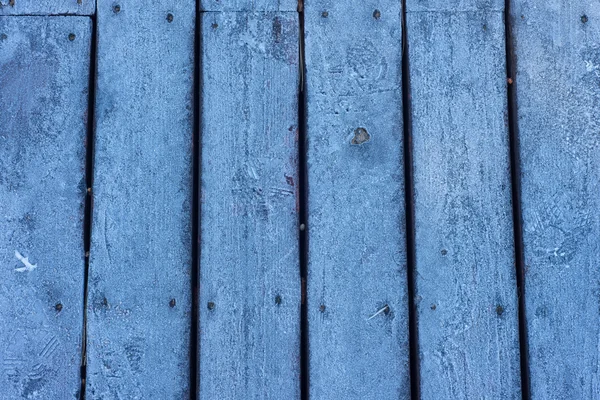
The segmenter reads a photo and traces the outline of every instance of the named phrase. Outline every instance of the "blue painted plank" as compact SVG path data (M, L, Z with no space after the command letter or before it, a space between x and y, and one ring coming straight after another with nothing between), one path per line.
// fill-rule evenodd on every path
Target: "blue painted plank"
M117 9L112 2L104 2L98 10L97 96L95 112L96 126L93 223L88 300L88 358L87 397L91 399L128 398L184 399L189 395L189 341L191 321L191 235L193 98L195 4L192 0L168 4L162 1L122 0Z
M282 12L287 11L297 11L299 0L200 0L200 4L201 10L206 11L243 12L257 12L278 11Z
M505 56L504 13L495 11L455 12L408 12L407 16L411 81L415 227L415 285L420 354L421 396L426 399L521 399L517 292L512 215Z
M514 27L517 66L516 85L520 146L525 273L525 293L530 372L531 399L597 399L600 392L600 375L598 371L600 334L599 316L600 272L598 265L600 250L600 138L597 131L600 118L600 5L596 2L531 0L512 2L511 20Z
M310 396L316 399L406 399L410 397L409 380L408 316L403 156L403 135L401 57L401 1L357 0L346 2L307 0L305 4L306 32L306 60L308 195L308 314L310 353Z
M473 11L479 11L486 12L497 11L504 12L505 0L407 0L406 7L408 12L412 13L417 12L448 12L453 13Z
M300 307L301 292L298 244L298 164L298 33L298 13L205 13L202 20L202 31L201 180L199 343L199 398L204 400L221 399L299 399Z
M63 15L92 15L95 11L95 0L0 0L0 15L55 15L59 14Z
M0 264L4 270L0 282L0 399L43 399L77 398L80 387L80 376L84 274L83 218L85 193L85 145L87 119L91 21L84 17L0 17L0 168Z

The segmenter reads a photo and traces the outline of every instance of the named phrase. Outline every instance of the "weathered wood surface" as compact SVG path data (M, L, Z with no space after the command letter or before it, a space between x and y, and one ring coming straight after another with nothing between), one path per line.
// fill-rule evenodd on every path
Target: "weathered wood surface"
M403 157L403 129L401 80L401 18L400 1L356 1L338 3L309 0L305 3L307 112L308 202L308 314L310 353L310 396L315 399L390 399L409 398L408 300L407 295Z
M80 376L84 272L83 220L85 192L85 145L87 118L91 22L88 18L34 17L0 17L0 263L4 271L0 283L0 399L42 399L77 398L80 387Z
M407 8L407 13L424 12L439 12L458 13L479 11L488 13L495 11L503 12L505 7L504 0L407 0L406 6ZM409 39L409 43L413 44L414 42Z
M600 117L600 8L598 3L563 0L512 1L512 15L517 65L516 85L519 127L525 271L525 292L531 391L531 399L597 399L600 392L599 354L600 332L599 316L600 272L598 265L600 250L600 137L598 133Z
M3 15L92 15L95 11L95 0L0 0L0 16Z
M518 308L511 199L509 137L507 125L507 105L504 22L502 12L475 11L463 12L438 11L430 12L413 12L414 1L409 0L407 5L412 115L416 265L415 284L420 355L420 384L422 399L521 399L518 324Z
M247 12L257 12L278 11L282 12L287 11L297 11L298 5L298 0L200 0L200 6L202 11L215 11L238 12L244 11Z
M199 399L299 399L300 337L300 278L298 243L298 164L298 40L299 30L298 13L207 13L203 15L202 28L201 179L199 369Z
M128 398L182 399L188 397L190 364L189 343L191 320L192 147L195 3L191 0L167 4L162 1L122 0L118 8L111 2L103 2L98 10L97 92L95 112L96 126L93 223L88 300L88 356L87 399Z

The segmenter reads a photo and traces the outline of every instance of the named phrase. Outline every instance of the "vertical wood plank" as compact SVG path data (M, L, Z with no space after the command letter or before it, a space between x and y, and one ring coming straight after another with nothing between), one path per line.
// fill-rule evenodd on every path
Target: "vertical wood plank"
M191 318L191 233L193 94L195 2L190 0L167 4L163 1L122 0L117 4L103 1L98 10L96 127L93 224L88 297L88 361L87 396L92 399L115 398L132 398L182 399L189 396L189 342Z
M507 125L507 105L504 18L499 0L493 5L439 4L432 2L424 10L422 2L408 0L407 20L411 84L415 227L415 285L420 354L420 385L422 399L521 399L517 293L511 197L509 136Z
M305 4L305 36L307 104L308 220L308 314L310 353L310 396L316 399L409 399L409 363L403 151L402 82L401 73L401 1L358 0L346 2L307 0Z
M200 321L199 399L299 399L299 338L300 300L297 191L298 87L298 13L238 13L203 13L202 30L201 182Z
M600 392L600 375L598 371L600 334L600 271L598 267L600 248L600 142L599 130L600 112L600 5L596 2L581 2L568 0L520 1L511 1L511 18L516 49L516 88L519 126L525 271L525 295L532 399L597 399Z
M298 0L225 0L200 0L200 6L203 11L211 11L238 12L242 11L251 12L259 12L278 11L283 12L288 11L292 12L297 10L298 4Z
M84 272L83 220L85 192L85 140L86 136L91 33L91 21L84 17L0 17L0 264L3 270L0 286L0 399L61 398L79 398Z
M95 0L0 0L0 15L62 15L92 15L95 11Z

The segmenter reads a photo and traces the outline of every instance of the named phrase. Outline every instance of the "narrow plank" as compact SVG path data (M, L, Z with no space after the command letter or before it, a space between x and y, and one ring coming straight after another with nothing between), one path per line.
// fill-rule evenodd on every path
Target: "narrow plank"
M201 135L201 247L200 252L199 399L299 399L299 334L301 288L299 279L297 146L298 134L298 13L208 13L203 15Z
M289 11L297 11L299 0L200 0L200 4L201 10L211 12L215 11L228 12L259 12L278 11L282 12Z
M600 139L598 133L600 114L600 6L595 2L533 0L529 1L512 1L511 18L516 46L517 71L516 80L520 146L525 273L525 293L529 354L531 399L597 399L600 392L599 356L600 330L599 320L600 272L598 265L600 242Z
M95 113L96 136L94 180L94 203L88 303L88 361L87 396L92 399L115 398L183 399L189 397L189 341L191 321L191 234L193 97L195 1L190 0L167 4L162 1L123 0L117 10L112 2L105 2L98 10L97 96Z
M95 0L0 0L0 15L68 15L93 15L95 11Z
M0 149L0 263L4 271L0 283L0 399L61 398L79 398L84 274L83 222L85 191L85 140L86 136L91 33L91 21L84 17L0 17Z
M413 12L413 1L408 1L407 24L411 81L415 228L415 285L420 354L421 397L425 398L470 399L521 399L517 293L511 197L509 136L507 125L507 103L504 17L501 11Z
M316 399L409 399L408 301L407 296L403 148L401 53L401 2L393 0L356 0L336 3L327 1L307 0L305 4L305 44L306 48L308 199L308 312L310 355L310 396Z

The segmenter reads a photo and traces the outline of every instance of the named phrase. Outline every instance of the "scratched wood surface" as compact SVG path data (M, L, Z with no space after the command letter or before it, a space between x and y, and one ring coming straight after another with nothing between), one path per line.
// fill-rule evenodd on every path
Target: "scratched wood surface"
M338 2L307 0L305 4L306 87L307 101L308 222L308 314L310 353L310 396L316 399L409 399L408 344L408 312L406 262L401 73L401 13L399 0Z
M525 264L525 295L532 399L597 399L600 392L600 376L598 372L600 333L599 317L600 275L598 264L600 245L600 139L598 133L600 126L600 5L595 2L526 0L513 2L511 18L514 28L517 64L516 87L519 123L523 225Z
M200 6L202 11L212 12L217 11L238 12L242 11L249 12L286 11L296 11L298 6L298 0L216 0L200 0Z
M504 17L502 11L477 10L448 11L436 6L421 12L419 2L407 1L407 20L411 84L415 228L415 285L420 354L420 385L422 399L521 399L520 380L518 324L518 308L512 215L506 81Z
M88 299L88 346L87 399L117 398L183 399L189 396L189 341L191 321L191 234L193 95L195 2L191 0L168 4L162 1L122 0L118 8L111 2L103 2L98 9L98 39L95 121L96 125L93 222Z
M201 157L202 161L201 187L199 341L199 399L299 399L299 352L300 294L298 238L298 73L298 42L299 26L297 13L274 13L221 12L203 14L202 27Z
M0 16L3 15L92 15L95 11L95 0L0 0Z
M4 270L0 282L0 399L61 398L77 398L80 386L80 376L84 274L83 212L85 193L85 145L87 118L91 24L89 18L31 17L0 17L0 176L0 264Z

